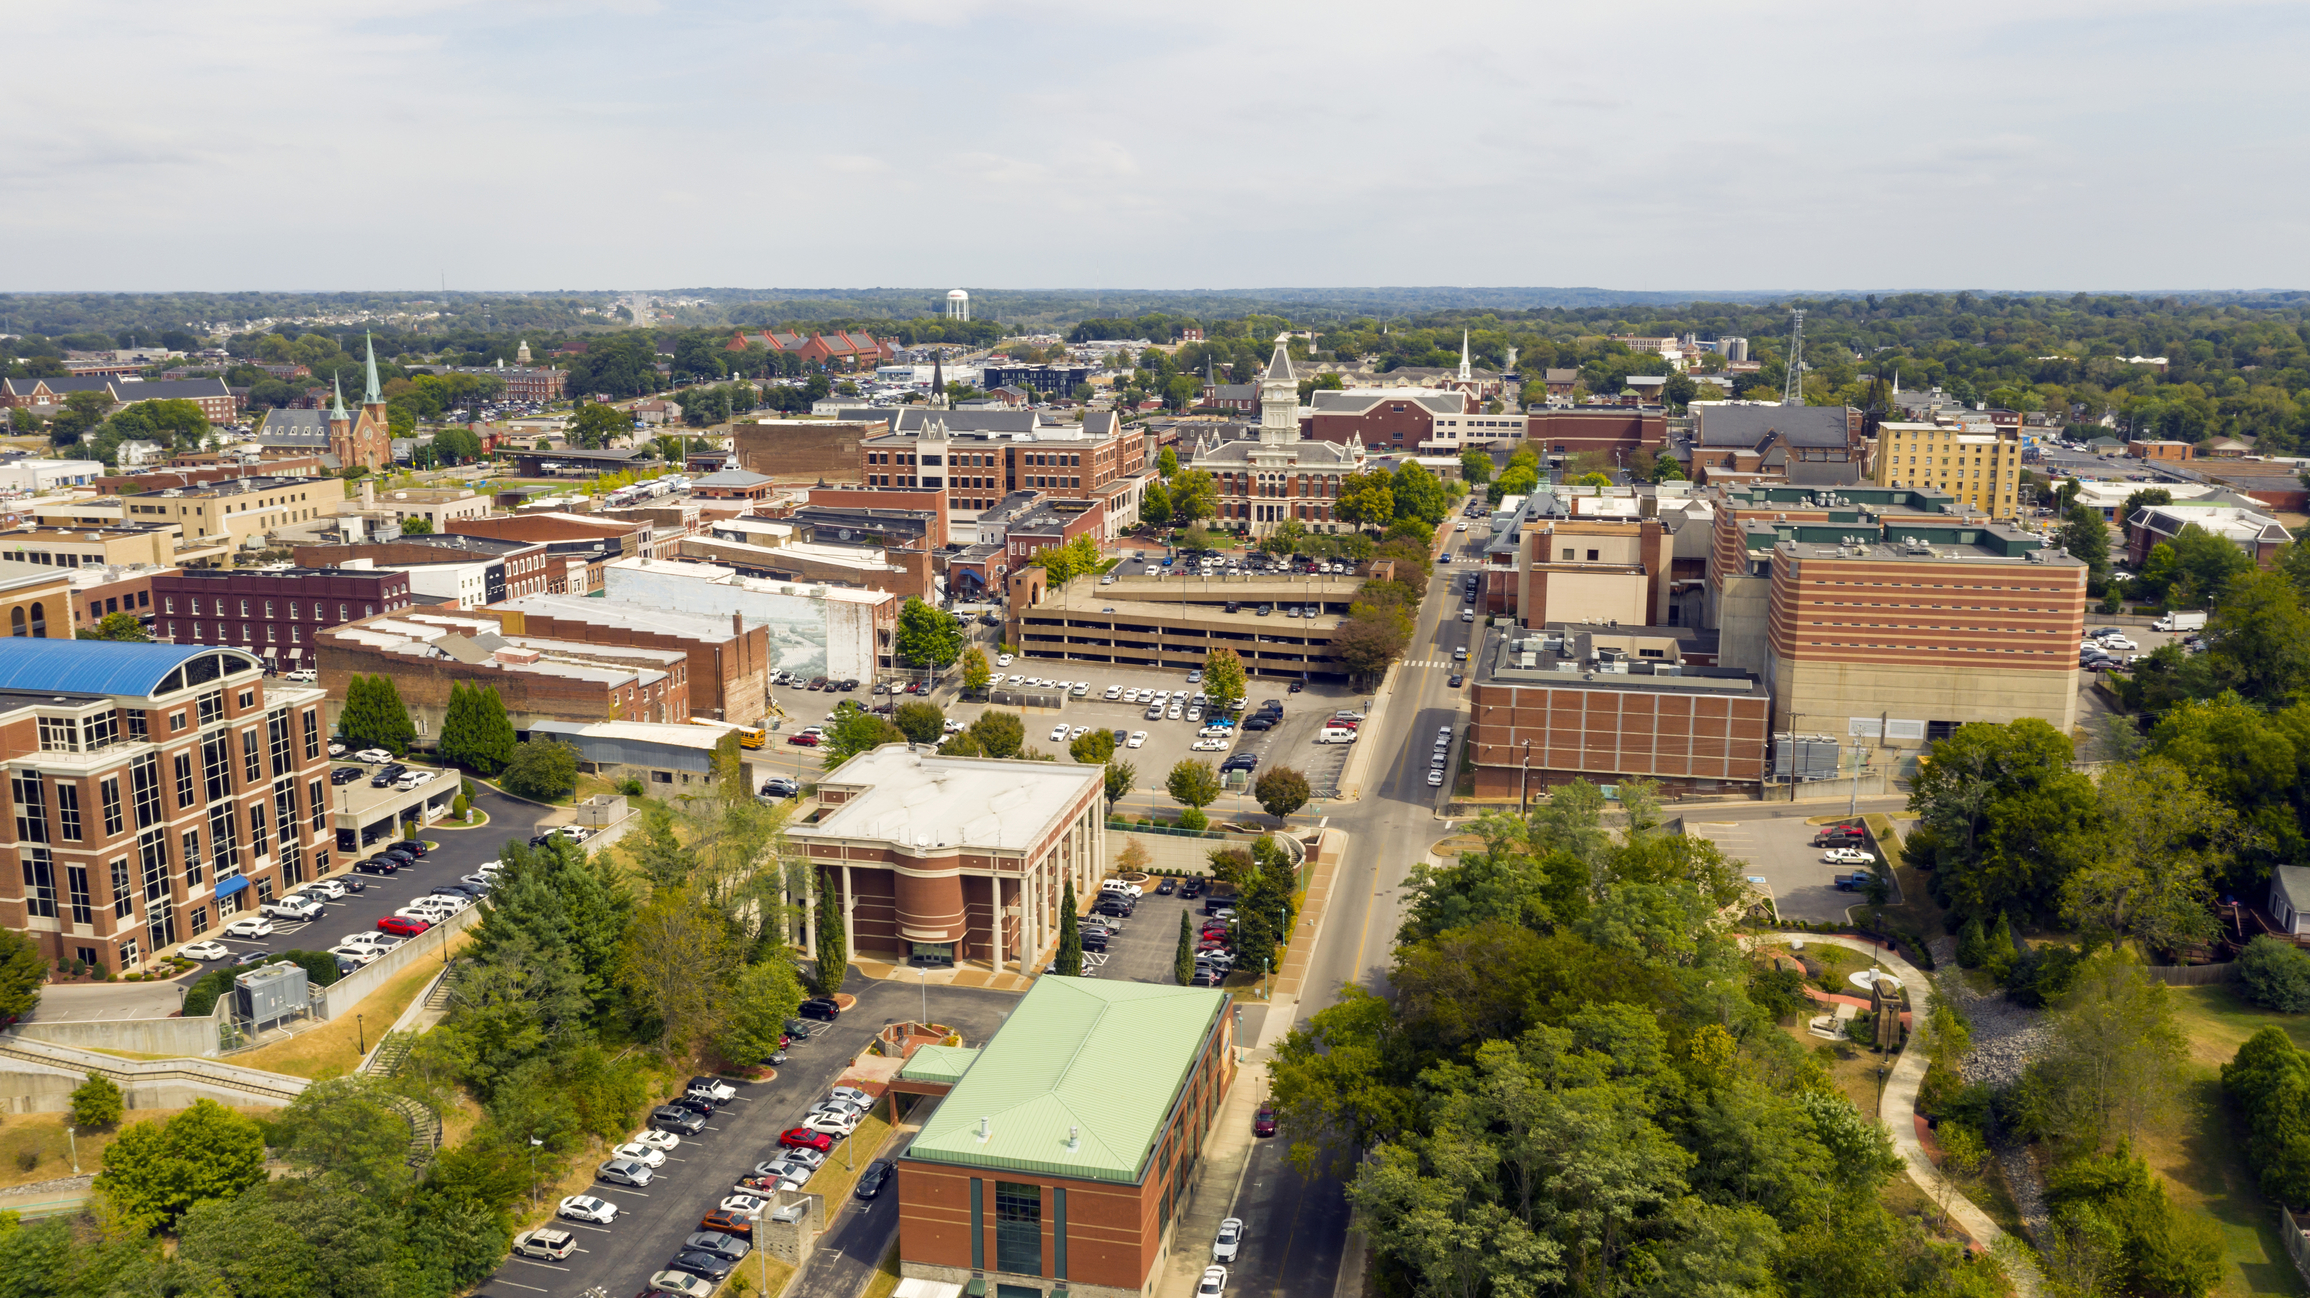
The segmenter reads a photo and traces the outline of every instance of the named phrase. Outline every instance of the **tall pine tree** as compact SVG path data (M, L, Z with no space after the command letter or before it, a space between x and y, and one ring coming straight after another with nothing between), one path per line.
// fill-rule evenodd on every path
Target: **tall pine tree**
M461 683L453 683L450 698L446 707L437 743L438 752L444 763L479 770L475 757L477 731L474 692Z
M1077 899L1071 877L1065 884L1060 921L1059 941L1056 961L1057 971L1061 976L1079 977L1082 971L1083 951L1077 914Z
M1196 944L1195 932L1187 911L1182 909L1174 972L1176 981L1183 986L1191 982L1195 969L1194 961Z
M829 998L840 991L846 979L848 954L840 904L836 897L830 872L821 871L817 912L817 955L818 969L815 986L818 995Z
M345 708L340 718L340 728L352 746L383 748L397 755L405 754L415 737L415 731L390 677L382 674L365 677L355 673L348 683Z
M458 756L450 757L451 722L445 719L441 743L443 756L484 775L496 774L509 764L517 747L515 733L496 687L475 685L464 690L463 722Z

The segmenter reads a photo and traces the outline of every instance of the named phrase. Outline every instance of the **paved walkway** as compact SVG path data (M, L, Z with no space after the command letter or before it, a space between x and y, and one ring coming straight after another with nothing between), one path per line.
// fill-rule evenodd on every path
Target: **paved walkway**
M1219 1223L1233 1213L1257 1139L1251 1135L1251 1119L1267 1087L1267 1071L1273 1052L1263 1048L1247 1052L1212 1131L1187 1200L1176 1215L1170 1253L1159 1264L1158 1277L1151 1292L1162 1298L1183 1298L1194 1293L1203 1268L1210 1264L1209 1243L1216 1235Z
M2019 1256L2027 1253L2026 1241L2017 1241L2021 1249L1997 1248L2006 1233L1965 1196L1951 1191L1920 1141L1916 1097L1926 1067L1924 1046L1929 1032L1928 1018L1935 994L1931 980L1896 953L1867 939L1795 932L1777 932L1757 935L1757 942L1830 944L1861 951L1899 979L1910 993L1914 1024L1909 1038L1883 1088L1877 1118L1887 1128L1913 1182L1937 1204L1947 1195L1950 1215L1981 1249L1999 1257L2017 1293L2024 1298L2036 1298L2039 1288L2037 1273Z
M1033 977L1014 971L996 973L983 964L968 962L949 967L924 970L918 967L860 957L854 954L851 963L852 970L874 979L912 983L926 981L932 985L972 987L1023 993L1032 986Z

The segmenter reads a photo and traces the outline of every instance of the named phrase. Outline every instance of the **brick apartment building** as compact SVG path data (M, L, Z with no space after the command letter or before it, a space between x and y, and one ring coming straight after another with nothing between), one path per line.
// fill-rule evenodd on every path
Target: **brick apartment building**
M483 585L476 593L483 604L524 595L554 592L566 582L565 570L549 562L548 545L541 541L521 541L454 533L406 536L395 539L345 544L297 545L292 554L299 567L335 567L356 560L414 570L433 565L481 565ZM413 572L413 592L456 595L458 591L429 586L421 572Z
M1525 440L1547 464L1572 455L1591 453L1617 456L1622 464L1634 463L1639 456L1651 456L1667 448L1666 418L1661 411L1612 407L1536 408L1525 417Z
M919 410L902 411L891 432L861 441L860 482L869 489L918 488L944 491L949 513L971 516L992 508L1011 492L1031 489L1053 497L1107 501L1127 480L1145 473L1149 462L1144 434L1109 413L1093 413L1080 425L1041 425L1035 411L1005 412Z
M1472 416L1479 408L1462 392L1406 388L1314 392L1311 397L1311 413L1302 421L1303 433L1312 440L1343 444L1358 441L1376 454L1391 451L1416 452L1438 442L1438 420Z
M134 474L105 475L96 479L92 484L99 495L124 496L161 493L168 490L203 486L249 476L245 465L220 463L210 466L156 469ZM262 467L267 477L314 478L324 476L325 467L316 455L264 459Z
M118 406L153 400L188 400L197 405L211 424L231 424L237 416L237 402L220 379L138 380L115 375L88 375L66 378L0 379L0 408L39 408L61 406L72 393L86 391L105 393Z
M447 372L487 377L499 380L505 385L504 399L511 402L542 403L561 399L567 395L567 375L565 371L544 367L522 366L464 367L445 367Z
M400 571L339 568L293 568L285 569L184 569L153 579L153 635L170 643L234 646L259 657L270 668L310 666L319 630L405 609L411 604L410 577Z
M0 872L0 923L33 938L48 961L77 959L114 974L139 970L156 955L208 932L226 917L330 869L335 834L329 826L322 691L267 684L256 656L196 646L51 640L22 642L0 656L0 763L7 767L8 814L0 817L0 846L21 868Z

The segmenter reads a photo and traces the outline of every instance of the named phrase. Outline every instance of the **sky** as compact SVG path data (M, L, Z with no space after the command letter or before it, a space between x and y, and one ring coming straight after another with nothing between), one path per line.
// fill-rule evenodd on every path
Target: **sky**
M0 159L0 290L487 290L921 286L1186 289L1422 285L1598 286L1632 290L2301 288L2310 200L2304 144L2310 6L2062 0L1930 5L1438 3L1041 3L1036 0L854 0L850 3L449 0L353 5L234 0L158 5L88 0L13 14L0 111L14 126Z

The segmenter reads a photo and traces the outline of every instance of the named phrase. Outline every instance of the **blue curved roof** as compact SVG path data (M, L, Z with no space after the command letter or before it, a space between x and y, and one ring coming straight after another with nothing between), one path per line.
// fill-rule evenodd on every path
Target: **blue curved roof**
M25 637L0 639L0 690L142 696L151 694L170 672L189 659L222 652L246 659L244 652L211 646L151 644Z

